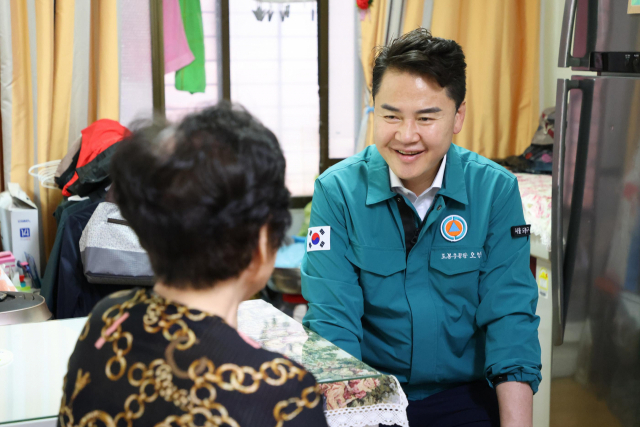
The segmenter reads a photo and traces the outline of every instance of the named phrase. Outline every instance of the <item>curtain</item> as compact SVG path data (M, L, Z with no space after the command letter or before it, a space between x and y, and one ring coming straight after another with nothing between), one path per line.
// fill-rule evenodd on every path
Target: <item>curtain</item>
M3 140L4 182L17 182L39 208L41 236L40 272L55 239L56 224L52 214L61 200L61 191L44 188L27 173L32 165L60 159L66 154L68 146L79 136L79 131L95 120L102 118L118 119L119 109L117 5L116 1L37 0L11 0L0 2L0 100ZM89 43L87 36L90 28L94 55L89 55Z
M423 24L423 16L425 4L425 0L405 0L406 4L405 9L403 27L403 34L411 31L422 26Z
M498 0L485 0L481 2L470 0L434 0L431 29L434 36L456 40L463 47L467 64L467 112L462 131L453 138L455 143L490 158L500 158L520 154L530 145L533 134L538 126L539 106L539 48L540 0L524 0L509 2Z
M385 45L388 15L387 0L378 0L373 2L367 13L361 21L360 29L361 36L360 51L360 56L363 68L364 80L366 86L365 105L358 143L356 147L356 152L373 143L373 127L372 112L371 108L373 104L371 96L373 63L375 56L375 50L376 46Z

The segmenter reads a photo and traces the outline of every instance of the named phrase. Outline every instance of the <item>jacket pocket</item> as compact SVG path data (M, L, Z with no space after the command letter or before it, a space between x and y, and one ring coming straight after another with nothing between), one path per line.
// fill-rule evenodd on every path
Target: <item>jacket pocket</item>
M351 242L345 255L348 260L362 270L381 276L389 276L406 268L406 257L404 248L381 248L364 246Z
M484 342L476 327L475 316L480 301L478 289L481 268L486 256L482 247L451 247L445 248L433 248L430 255L430 280L439 321L442 326L438 331L436 365L436 380L444 383L448 383L472 380L482 373L484 357Z
M404 284L405 279L406 259L404 248L391 248L363 246L351 241L345 256L351 264L359 268L359 281L363 294L364 313L362 318L363 338L361 345L363 359L372 366L383 367L405 381L410 377L410 372L412 329L411 316Z
M432 249L430 260L430 267L446 275L451 276L478 270L484 261L485 255L483 248L471 247L459 248Z

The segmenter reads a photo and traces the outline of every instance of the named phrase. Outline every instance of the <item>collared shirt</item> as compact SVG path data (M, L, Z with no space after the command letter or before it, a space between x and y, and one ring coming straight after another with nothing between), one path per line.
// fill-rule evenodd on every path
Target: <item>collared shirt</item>
M424 221L416 242L408 254L395 193L391 189L389 167L374 145L328 169L316 180L309 226L319 231L308 238L308 249L301 266L302 292L309 305L303 324L351 354L380 371L397 377L410 400L419 400L458 384L505 375L508 381L528 382L535 393L541 378L540 346L537 333L539 318L535 313L538 296L537 286L529 268L530 246L528 237L512 237L510 227L525 224L520 194L515 176L496 164L474 153L452 144L447 154L442 184Z
M389 172L391 188L395 193L405 196L414 206L421 220L423 220L426 214L431 206L438 191L441 188L446 164L446 154L445 154L438 171L430 187L419 196L417 196L410 190L405 187L395 173L389 167Z

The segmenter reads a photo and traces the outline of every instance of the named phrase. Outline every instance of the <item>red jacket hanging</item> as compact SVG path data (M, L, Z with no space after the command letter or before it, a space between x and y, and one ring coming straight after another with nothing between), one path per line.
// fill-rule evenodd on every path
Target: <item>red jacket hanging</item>
M80 168L91 162L97 156L112 145L122 140L131 134L129 130L116 121L108 119L102 119L93 123L82 131L82 141L77 164L76 169ZM63 188L62 193L65 197L69 197L73 194L67 190L78 178L78 174L76 171L72 178Z

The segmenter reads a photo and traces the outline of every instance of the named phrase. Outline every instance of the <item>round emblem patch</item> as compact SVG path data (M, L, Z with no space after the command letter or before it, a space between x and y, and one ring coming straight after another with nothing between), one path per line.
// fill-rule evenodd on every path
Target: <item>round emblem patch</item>
M444 238L449 241L453 242L457 242L461 240L465 237L468 228L465 220L461 216L457 215L450 215L443 220L441 224L441 233Z

